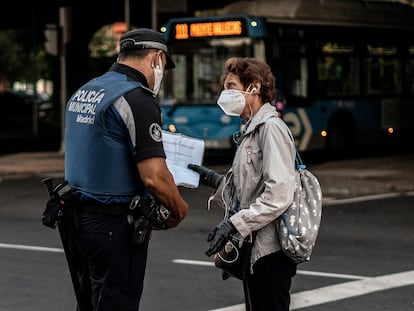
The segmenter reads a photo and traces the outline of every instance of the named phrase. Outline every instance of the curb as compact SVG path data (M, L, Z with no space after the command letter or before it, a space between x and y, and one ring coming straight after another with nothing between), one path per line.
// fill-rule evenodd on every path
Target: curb
M58 152L24 152L8 155L0 156L0 180L24 178L32 176L64 176L64 155Z

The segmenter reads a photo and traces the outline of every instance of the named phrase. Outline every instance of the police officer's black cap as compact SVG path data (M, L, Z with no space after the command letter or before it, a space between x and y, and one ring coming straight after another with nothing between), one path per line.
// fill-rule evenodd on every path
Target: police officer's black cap
M171 69L175 67L175 64L168 53L166 41L163 34L154 30L146 28L137 29L131 30L123 34L120 39L120 53L125 52L136 50L145 49L152 49L161 50L165 52L167 61L165 69Z

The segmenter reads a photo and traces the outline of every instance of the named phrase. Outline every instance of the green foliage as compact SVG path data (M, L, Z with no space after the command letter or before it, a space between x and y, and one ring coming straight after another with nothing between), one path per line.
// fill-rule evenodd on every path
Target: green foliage
M6 81L11 84L15 81L33 81L42 78L48 78L49 72L46 54L43 47L39 45L33 44L31 31L10 29L8 30L0 31L0 80Z
M89 50L92 58L100 58L111 57L117 53L117 40L115 39L111 30L111 25L107 25L102 27L96 32L91 40L89 46Z
M0 32L0 76L4 80L14 81L19 77L24 70L24 63L20 57L23 53L23 46L17 43L19 38L18 32L11 30L8 30Z

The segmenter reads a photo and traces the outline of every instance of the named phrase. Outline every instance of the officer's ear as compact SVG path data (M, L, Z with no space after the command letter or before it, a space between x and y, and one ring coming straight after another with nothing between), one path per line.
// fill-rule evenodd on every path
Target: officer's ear
M165 68L167 61L166 56L164 52L165 51L160 50L158 53L157 57L157 61L158 63L160 59L162 62L162 64L159 64L161 69L165 70Z
M163 52L162 50L158 50L154 52L156 53L152 53L151 60L151 67L154 68L157 66L160 66L160 68L164 68L165 66L164 62L162 61L162 64L160 64L160 57L162 59L161 53Z

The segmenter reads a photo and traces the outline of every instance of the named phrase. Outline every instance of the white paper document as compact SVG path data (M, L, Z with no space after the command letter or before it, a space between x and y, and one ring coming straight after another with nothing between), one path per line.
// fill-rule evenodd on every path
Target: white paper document
M203 159L205 146L203 140L187 136L180 134L162 131L162 137L164 150L166 154L166 161L168 168L172 174L176 185L179 186L183 186L189 188L198 188L200 178L199 174L187 168L187 164L192 164L201 165Z

